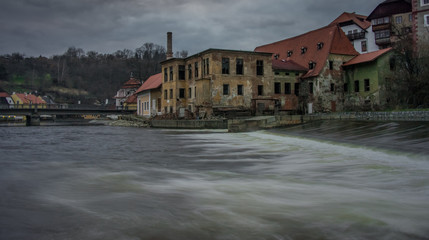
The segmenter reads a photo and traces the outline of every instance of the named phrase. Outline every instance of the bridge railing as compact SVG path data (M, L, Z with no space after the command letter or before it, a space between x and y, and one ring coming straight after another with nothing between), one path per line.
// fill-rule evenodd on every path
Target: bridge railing
M0 109L71 109L71 110L75 109L90 110L117 110L114 106L110 105L100 105L78 104L17 104L13 105L5 104L0 104Z

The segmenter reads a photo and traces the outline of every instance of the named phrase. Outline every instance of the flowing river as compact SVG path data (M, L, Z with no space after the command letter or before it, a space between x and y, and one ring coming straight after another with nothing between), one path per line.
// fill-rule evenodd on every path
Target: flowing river
M402 123L338 122L332 121L289 128L243 133L228 133L221 131L196 131L145 129L97 126L0 127L0 240L86 239L114 240L215 239L342 239L429 239L429 123Z

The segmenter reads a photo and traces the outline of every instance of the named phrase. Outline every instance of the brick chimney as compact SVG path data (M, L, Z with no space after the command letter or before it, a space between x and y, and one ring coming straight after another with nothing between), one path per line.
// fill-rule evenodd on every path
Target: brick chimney
M167 51L166 55L167 59L169 59L173 58L172 43L172 32L167 32Z

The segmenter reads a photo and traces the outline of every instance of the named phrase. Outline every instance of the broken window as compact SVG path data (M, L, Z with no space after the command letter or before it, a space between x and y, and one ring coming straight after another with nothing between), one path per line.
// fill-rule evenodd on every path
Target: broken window
M188 98L192 98L192 88L188 88Z
M343 87L344 92L347 93L348 91L348 85L346 82Z
M301 50L301 54L305 54L307 51L307 47L302 47Z
M169 69L170 69L170 79L168 80L173 81L173 68L171 65Z
M230 65L229 64L229 58L222 58L222 74L229 74Z
M173 89L170 89L170 99L173 99Z
M274 85L274 93L277 94L281 94L281 83L279 82L275 82Z
M185 80L185 65L179 65L179 80Z
M334 92L335 90L335 84L333 83L331 83L330 88L331 92Z
M292 56L293 52L294 51L290 50L287 52L287 56L290 57Z
M224 84L223 87L223 95L229 95L229 84Z
M291 84L289 83L285 83L285 94L291 94Z
M205 64L206 62L206 74L208 75L210 71L209 70L209 58L207 58Z
M333 61L329 61L329 69L332 70L333 70Z
M309 63L309 69L314 69L316 65L316 63L311 61Z
M167 82L168 80L168 69L166 68L164 68L164 82Z
M324 44L323 42L319 42L318 44L317 42L317 49L319 50L323 48Z
M243 85L237 85L237 95L243 95Z
M179 91L179 98L185 98L185 89L184 88L180 88Z
M370 80L368 79L364 79L364 89L366 92L370 91Z
M167 99L168 97L168 91L166 90L164 90L164 99Z
M256 61L257 69L257 75L264 75L263 60L258 60Z
M258 96L262 96L263 94L263 85L258 85Z
M236 59L236 74L239 75L243 75L243 59Z
M356 80L354 83L354 88L355 92L359 92L359 80Z
M295 83L295 87L294 85L295 89L294 87L294 92L296 96L300 96L299 95L300 90L299 92L300 84L299 83Z
M192 79L192 65L190 64L188 64L188 79Z
M195 77L198 78L198 70L199 66L198 68L198 62L195 62Z
M309 93L312 94L313 94L313 90L314 86L313 82L309 82Z

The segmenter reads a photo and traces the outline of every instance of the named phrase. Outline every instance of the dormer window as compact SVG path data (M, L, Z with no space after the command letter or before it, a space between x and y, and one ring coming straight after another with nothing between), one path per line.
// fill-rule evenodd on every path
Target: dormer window
M290 50L287 52L287 56L290 57L292 56L293 52L294 51Z
M279 54L275 54L274 57L277 61L279 57Z
M319 42L318 44L317 42L317 49L319 50L323 48L324 44L323 42Z
M307 51L307 47L302 47L301 50L301 54L305 54Z
M311 61L309 63L309 68L310 70L315 68L316 64L315 62Z

